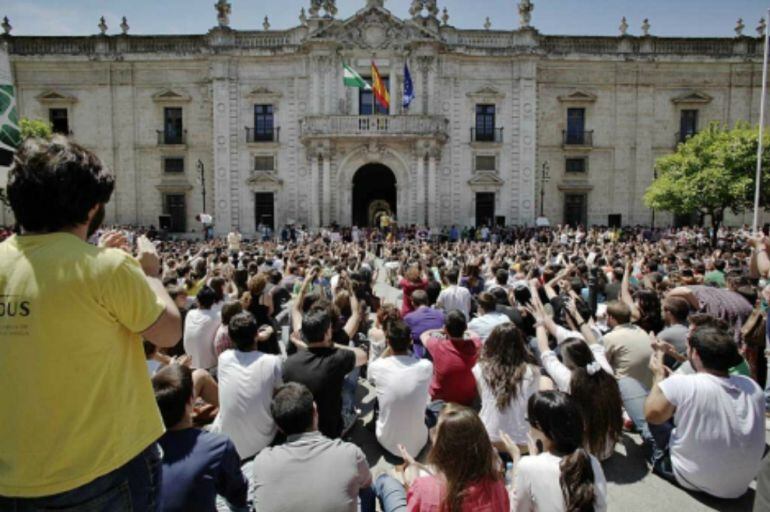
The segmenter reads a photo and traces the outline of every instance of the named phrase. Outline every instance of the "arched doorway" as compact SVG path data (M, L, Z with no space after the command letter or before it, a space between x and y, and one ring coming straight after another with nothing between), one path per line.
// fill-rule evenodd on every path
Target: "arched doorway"
M381 164L367 164L360 168L353 177L353 198L352 205L353 213L352 218L353 224L362 227L371 227L376 226L379 218L385 213L393 217L396 213L397 196L396 191L396 178L393 172L387 167Z

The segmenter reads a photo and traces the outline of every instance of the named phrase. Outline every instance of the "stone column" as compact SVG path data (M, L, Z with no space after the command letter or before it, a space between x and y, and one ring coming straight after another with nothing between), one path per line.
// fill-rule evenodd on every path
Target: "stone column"
M416 204L416 214L414 220L417 225L424 225L426 221L425 217L427 205L426 200L425 175L424 167L425 155L418 147L416 154L417 161L416 172L416 191L417 195Z
M231 115L231 63L228 59L213 61L212 66L212 81L214 110L213 115L214 161L214 196L213 207L206 210L213 214L216 234L227 234L232 228L232 187L233 167L237 166L237 162L233 162L231 147L230 127Z
M438 226L437 210L436 206L438 201L437 192L436 170L437 164L437 160L440 156L439 148L434 148L429 152L428 159L428 167L427 171L428 175L428 188L426 196L426 202L428 206L426 217L426 224L430 226Z
M320 195L321 193L319 169L319 157L317 151L311 150L309 157L310 164L309 169L309 188L312 192L315 188L315 193L311 193L309 203L310 217L309 222L311 228L320 226Z
M398 106L398 82L396 60L391 58L391 64L389 78L389 92L390 96L389 115L396 115L399 113Z
M321 216L321 226L329 225L331 221L331 155L332 155L330 150L326 150L320 155L323 163L322 178Z

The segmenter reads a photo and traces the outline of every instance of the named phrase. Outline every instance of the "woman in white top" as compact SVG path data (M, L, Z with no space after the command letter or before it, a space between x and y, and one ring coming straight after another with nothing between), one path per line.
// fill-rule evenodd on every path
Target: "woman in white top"
M585 511L602 512L607 511L607 487L602 468L597 459L584 449L585 442L583 424L583 414L580 407L572 397L559 391L547 391L534 394L528 401L528 417L531 425L530 450L531 455L522 458L520 451L512 439L503 436L514 461L514 474L511 495L511 512L545 511L552 512L581 512Z
M472 369L482 402L481 410L479 414L494 446L501 451L506 449L500 438L500 431L505 432L520 446L526 446L529 424L526 419L527 400L539 389L540 374L534 359L527 347L521 331L511 322L494 327L482 348L478 363Z
M614 452L614 448L622 433L623 422L622 411L622 400L619 387L604 354L604 347L598 344L592 329L584 320L573 303L567 305L566 316L568 322L579 328L584 339L574 337L566 339L559 345L562 362L550 348L548 341L548 331L554 331L554 322L547 316L537 293L533 290L532 313L536 321L537 340L543 366L560 391L569 393L576 401L584 413L586 444L592 454L596 455L600 460L607 460Z

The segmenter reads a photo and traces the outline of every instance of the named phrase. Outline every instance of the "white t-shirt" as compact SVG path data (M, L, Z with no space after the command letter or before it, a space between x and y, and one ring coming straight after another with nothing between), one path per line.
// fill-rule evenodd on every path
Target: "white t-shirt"
M399 455L398 444L403 444L409 453L416 457L428 441L428 430L425 424L425 412L429 399L429 387L433 374L433 366L430 361L423 359L418 360L410 356L392 356L375 360L368 369L369 380L375 385L380 410L376 425L376 436L380 444L394 455Z
M282 383L282 369L280 356L270 355L257 351L244 352L236 350L227 350L220 355L218 369L220 410L212 429L227 435L233 442L241 458L251 457L269 445L275 436L276 427L270 412L270 406L274 389Z
M760 387L751 379L741 376L722 378L707 373L698 373L694 375L674 375L661 382L659 386L667 400L677 408L674 417L675 426L669 445L673 469L679 483L686 489L702 491L720 498L737 498L745 493L750 483L758 474L765 443L764 395Z
M530 430L530 426L526 419L527 413L527 406L529 397L539 390L539 376L533 371L532 367L528 367L524 376L518 387L516 396L512 398L507 407L503 411L498 410L496 398L486 379L484 378L481 364L476 364L472 370L481 396L482 406L479 415L486 428L492 442L500 441L499 430L505 431L518 445L527 445L527 434Z
M214 340L217 330L221 323L220 316L218 312L211 309L192 309L187 313L185 320L183 340L183 344L185 351L192 359L192 366L195 368L209 369L217 366L217 359L214 346Z
M509 317L503 313L497 312L491 312L475 318L468 323L468 329L478 335L482 342L486 341L487 338L495 327L502 324L511 323L511 321Z
M511 494L511 511L518 512L532 512L536 511L561 512L565 510L564 500L560 482L561 471L560 466L562 458L547 452L533 456L529 456L522 458L517 467L514 482L514 488ZM601 466L594 456L590 456L592 468L594 473L594 490L595 494L594 507L594 512L603 512L607 510L607 486L605 477Z
M457 309L463 312L467 320L470 314L472 298L470 292L467 288L454 285L452 285L441 291L437 300L437 306L447 312Z
M230 232L227 237L228 246L228 250L236 252L240 251L240 244L243 236L239 233L234 232Z

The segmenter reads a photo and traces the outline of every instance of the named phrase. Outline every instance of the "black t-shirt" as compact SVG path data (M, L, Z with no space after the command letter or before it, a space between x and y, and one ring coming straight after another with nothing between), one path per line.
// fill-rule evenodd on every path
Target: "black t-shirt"
M283 371L283 378L285 382L296 382L306 385L312 393L318 409L319 417L319 431L331 439L340 437L343 427L341 412L342 404L342 389L345 376L355 368L356 357L352 351L330 347L302 349L289 357L284 364Z

